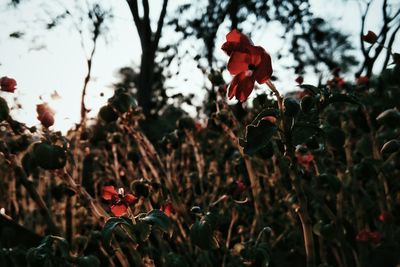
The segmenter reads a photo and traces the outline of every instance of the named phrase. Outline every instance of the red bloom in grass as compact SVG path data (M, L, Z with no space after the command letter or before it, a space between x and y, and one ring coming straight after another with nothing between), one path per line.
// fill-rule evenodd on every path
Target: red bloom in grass
M314 157L310 152L303 154L299 152L296 155L297 161L300 165L304 167L306 171L309 171L311 167L312 162L314 159Z
M172 203L169 201L168 201L162 205L160 209L162 211L168 216L171 216L172 212L173 214L174 209Z
M43 104L39 104L36 106L37 114L38 114L37 118L41 123L43 126L48 128L54 124L54 111L45 103Z
M267 82L272 75L273 70L272 69L271 57L262 47L253 45L252 41L245 35L235 29L226 35L226 42L222 45L221 49L227 53L230 57L227 68L230 73L235 76L232 81L228 89L228 96L230 100L234 96L241 102L245 101L253 90L255 82L256 81L260 84Z
M356 78L356 84L359 85L359 86L368 84L369 80L368 76L360 76Z
M5 77L0 78L0 86L2 91L13 93L16 89L16 87L17 83L15 79L11 78L9 78L5 76Z
M298 76L295 80L295 82L299 84L300 85L304 82L304 78L302 76Z
M345 86L345 82L343 78L339 76L336 76L330 80L327 81L327 84L330 86L341 88L343 88Z
M200 122L196 122L195 124L195 128L199 133L203 128L203 126Z
M124 194L124 191L121 187L117 192L114 187L115 186L104 186L103 189L103 193L102 198L105 200L111 201L111 211L115 216L119 217L125 214L127 210L129 205L133 204L136 200L137 199L134 195L130 194Z
M369 30L367 34L362 36L363 41L367 42L368 43L373 44L377 41L378 37L377 36L374 32L370 31Z
M381 241L382 236L381 233L376 231L372 232L368 230L362 230L357 234L356 239L356 241L365 243L370 242L374 244L379 244Z
M379 216L379 218L378 216L379 221L384 222L386 222L391 219L391 217L390 213L389 213L385 211L383 211Z
M234 193L236 195L238 195L246 191L246 189L247 189L245 184L241 181L236 181L235 183L236 185Z

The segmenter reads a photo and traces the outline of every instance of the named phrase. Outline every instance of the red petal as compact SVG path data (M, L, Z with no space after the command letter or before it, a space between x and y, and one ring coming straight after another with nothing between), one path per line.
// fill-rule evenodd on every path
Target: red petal
M102 198L105 200L113 200L111 199L115 196L118 196L118 194L114 187L115 186L104 186L103 189L103 193Z
M127 204L133 204L136 200L137 199L134 195L130 194L126 194L123 198L123 201Z
M365 230L363 230L359 232L356 237L356 240L360 242L368 242L370 239L370 232Z
M235 29L228 33L226 37L227 41L222 45L221 49L229 55L233 52L238 51L244 52L248 51L248 46L252 46L254 44L253 43L248 37L237 30Z
M248 68L251 59L249 54L240 52L233 52L231 55L230 59L229 59L227 67L229 72L233 75L236 75L242 72L244 72L248 70Z
M236 29L234 29L226 35L226 40L229 42L236 42L240 43L244 45L253 45L253 42L247 36L243 34L239 31Z
M378 232L374 231L376 232L372 232L369 234L369 238L371 242L375 244L379 244L381 240L382 236L380 232Z
M254 73L255 80L260 84L264 83L271 78L273 70L272 67L272 63L270 55L261 47L253 47L254 55L252 58L255 61L252 64L256 65L256 69Z
M124 204L115 204L117 205L112 205L111 207L111 211L115 216L119 217L125 214L127 210L127 206Z
M250 76L246 75L246 72L243 72L239 74L234 78L238 77L238 83L237 87L235 91L235 97L241 102L242 102L246 101L248 97L251 93L254 88L254 84L255 82L254 77L255 76L251 75Z
M236 95L236 91L238 86L239 80L240 82L239 77L240 79L239 75L236 75L231 82L228 88L228 98L231 99Z

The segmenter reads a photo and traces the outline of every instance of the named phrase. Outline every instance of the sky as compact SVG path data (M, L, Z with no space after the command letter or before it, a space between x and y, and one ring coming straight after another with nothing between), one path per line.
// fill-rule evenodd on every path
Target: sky
M25 1L17 9L7 8L5 4L0 4L0 77L5 76L15 78L18 84L15 94L0 92L0 96L6 98L10 106L22 105L22 109L14 109L11 114L15 119L27 123L28 126L39 125L36 115L36 105L46 101L56 112L54 130L66 131L79 121L81 93L86 72L86 57L91 47L89 38L83 39L87 51L82 49L80 36L75 28L70 25L59 27L51 31L39 30L50 18L48 11L54 8L54 3L37 6L38 1ZM96 117L98 110L113 93L112 84L118 81L117 70L125 66L139 66L141 52L137 33L125 0L116 0L109 3L113 11L114 17L104 38L100 38L94 58L92 78L88 86L86 105L90 110L89 117ZM334 25L354 36L355 45L358 46L358 35L360 28L360 15L357 2L340 0L332 1L312 0L312 8L315 13L332 19ZM285 70L273 56L282 46L282 40L277 37L280 33L279 27L272 23L251 35L255 44L263 46L272 56L275 73L278 77L277 85L283 91L290 91L295 88L294 73ZM180 91L184 95L195 92L194 103L200 104L205 92L202 88L205 80L201 71L196 68L196 63L189 60L182 67L179 76L167 82L167 87L174 88L167 91L168 96ZM376 0L367 19L366 29L377 30L380 25L380 4L382 0ZM152 16L158 16L159 0L150 1ZM28 33L19 39L8 38L9 34L22 29ZM189 0L170 1L168 12L172 12L179 3L190 3ZM217 47L223 43L228 27L225 32L218 32ZM316 83L316 77L310 75L305 77L305 83ZM399 36L395 43L395 50L400 51ZM222 51L216 51L216 56L223 59L225 56ZM170 34L166 34L162 41L167 44ZM225 79L230 80L229 74L225 73Z

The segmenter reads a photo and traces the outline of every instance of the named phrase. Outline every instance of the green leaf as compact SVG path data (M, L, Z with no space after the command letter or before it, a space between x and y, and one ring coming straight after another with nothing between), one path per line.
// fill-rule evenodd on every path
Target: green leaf
M303 144L307 142L310 138L314 136L323 134L323 131L317 125L304 123L297 123L293 126L292 131L292 139L293 145Z
M341 128L337 127L330 127L324 129L325 135L325 137L328 143L335 148L338 149L342 148L344 146L346 137L345 133Z
M299 87L305 90L306 90L314 95L318 94L320 91L321 90L317 87L309 84L301 84L303 85L299 85Z
M398 108L391 108L393 109L388 109L379 114L376 119L379 124L383 124L394 128L397 127L400 122L400 112L396 109Z
M116 227L121 224L129 227L129 229L131 229L133 225L131 221L127 218L122 217L116 218L117 217L113 217L109 219L108 219L105 224L102 231L102 238L103 242L107 248L109 248L111 244L112 235Z
M76 262L78 267L99 267L101 263L99 259L95 256L93 255L90 255L86 256L78 257Z
M362 105L361 104L357 98L351 95L345 94L334 94L332 95L331 95L322 103L321 108L322 109L329 105L329 104L341 102L345 102L358 105Z
M163 212L160 210L155 209L151 211L145 216L146 217L140 218L140 221L147 223L151 225L159 227L163 232L168 233L171 237L173 231L172 226L172 222L170 218Z
M144 241L148 240L149 237L151 233L151 225L138 221L137 223L132 226L132 230L134 234L134 235L138 237L140 241L144 242Z
M245 142L242 143L244 149L244 153L249 154L247 155L252 155L267 145L274 134L277 130L277 126L274 124L266 120L260 120L256 126L251 124L246 127Z
M245 245L244 249L240 250L240 255L245 259L251 261L251 266L269 266L270 260L270 250L268 244L265 242L261 242L257 244L255 244L252 242L246 242Z
M381 149L381 153L383 154L387 154L396 152L400 150L400 141L395 139L394 139L385 143Z
M277 109L271 108L267 108L263 110L254 118L254 120L250 123L253 125L257 125L262 118L268 116L272 116L276 117L279 116L279 111Z
M313 227L313 231L316 235L324 238L325 240L332 241L337 237L337 230L334 224L332 223L326 223L322 221L318 221Z
M190 238L192 243L205 250L215 249L219 248L219 246L218 242L214 236L212 227L211 226L206 220L202 219L203 220L197 221L192 225L192 226L190 230Z

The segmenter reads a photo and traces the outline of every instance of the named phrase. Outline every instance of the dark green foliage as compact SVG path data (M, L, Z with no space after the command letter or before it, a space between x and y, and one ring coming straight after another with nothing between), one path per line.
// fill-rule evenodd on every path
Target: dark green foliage
M265 120L261 120L255 125L251 124L246 127L245 139L241 139L240 145L244 148L244 152L247 154L252 155L267 145L274 134L277 130L277 126L269 121Z
M108 123L115 121L118 119L118 115L114 110L111 105L106 105L101 108L99 112L99 115L101 119Z
M33 150L33 158L36 164L42 168L47 170L51 170L63 168L65 165L67 160L67 156L65 150L59 146L46 143L39 143L34 145Z
M7 103L5 99L1 97L0 98L0 122L4 121L5 120L9 117L9 108Z

